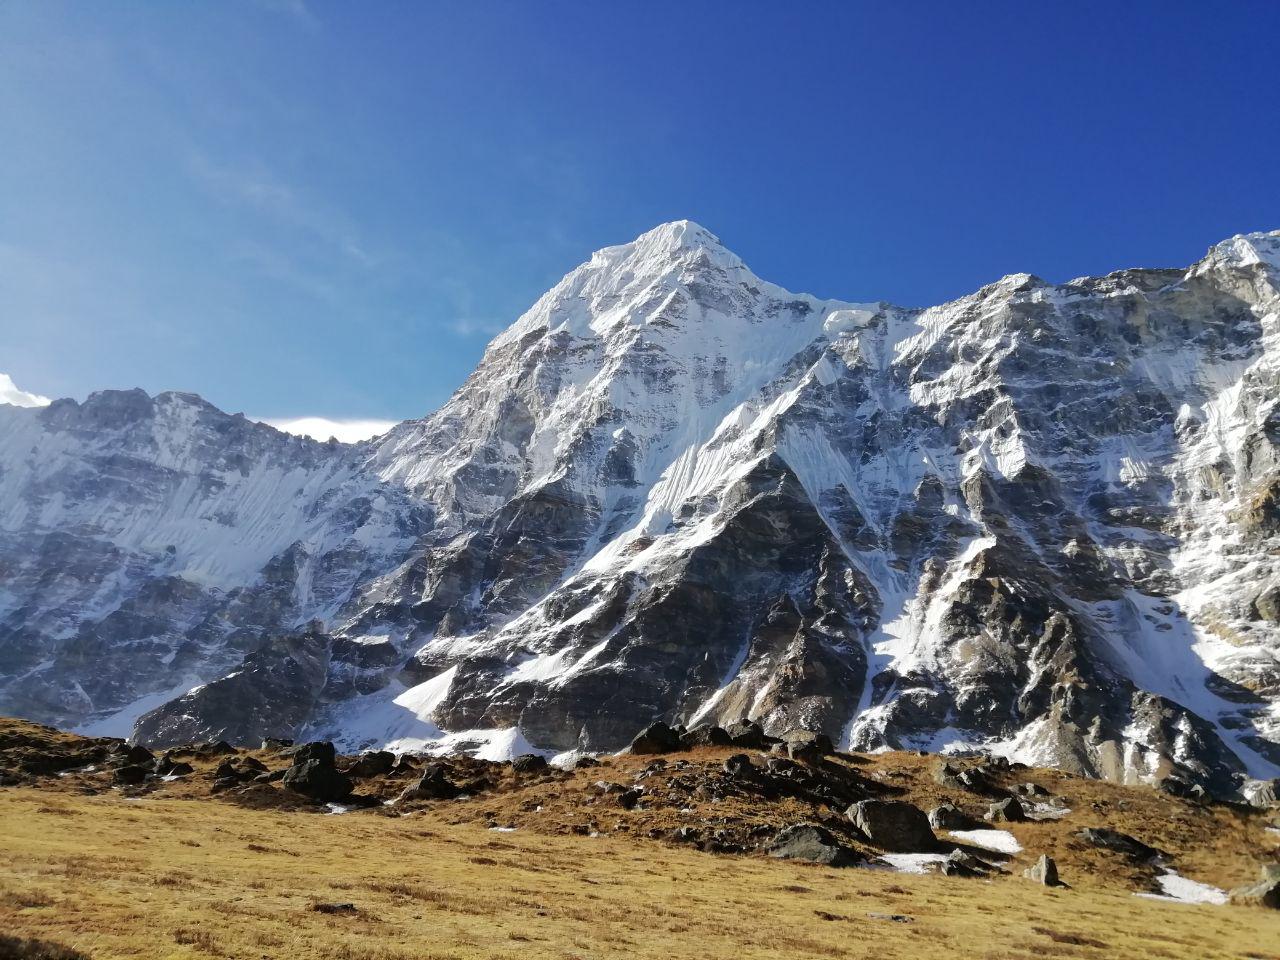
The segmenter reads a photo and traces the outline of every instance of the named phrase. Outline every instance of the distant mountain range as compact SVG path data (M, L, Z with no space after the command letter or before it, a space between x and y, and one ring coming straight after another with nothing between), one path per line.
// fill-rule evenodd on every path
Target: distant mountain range
M978 748L1096 776L1228 793L1280 769L1280 232L1233 237L1188 269L1131 270L1054 285L1021 273L927 310L815 299L763 282L703 227L681 220L594 254L492 342L477 370L438 412L360 444L320 443L222 412L192 394L107 391L42 407L0 406L0 713L159 743L220 738L243 744L270 735L334 738L342 747L470 751L484 757L617 749L653 718L690 725L754 717L770 732L805 726L853 747Z

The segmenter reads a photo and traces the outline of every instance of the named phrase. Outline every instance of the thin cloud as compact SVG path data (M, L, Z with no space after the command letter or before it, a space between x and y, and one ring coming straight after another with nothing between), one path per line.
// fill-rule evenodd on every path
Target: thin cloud
M22 390L16 386L13 380L7 374L0 374L0 404L6 404L21 407L36 407L47 406L52 402L50 398Z
M363 267L375 266L375 259L365 248L354 225L342 214L306 199L294 188L260 163L233 164L219 162L198 151L193 151L188 158L188 168L194 180L220 200L253 208L287 226L301 231L327 245L347 259Z
M255 0L256 4L266 10L291 16L312 29L319 28L319 22L304 0Z
M324 441L334 438L343 443L355 443L382 435L396 425L397 421L374 419L332 419L320 417L301 417L289 419L254 418L284 432Z
M458 318L449 322L448 327L455 335L462 337L469 337L481 335L488 337L494 337L504 329L503 324L493 321L479 320L468 318Z

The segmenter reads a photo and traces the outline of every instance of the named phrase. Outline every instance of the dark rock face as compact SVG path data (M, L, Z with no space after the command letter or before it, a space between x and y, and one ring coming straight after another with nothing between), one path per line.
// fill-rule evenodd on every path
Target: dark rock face
M287 770L282 781L285 787L320 802L338 802L345 799L351 794L353 786L349 777L339 771L335 767L320 760L310 759L299 762Z
M1244 780L1280 773L1277 583L1270 571L1280 542L1280 378L1267 346L1280 304L1280 234L1232 238L1187 271L1129 271L1057 285L1017 274L930 310L816 300L764 284L702 227L676 222L600 254L570 274L490 347L478 369L440 411L363 445L315 444L219 411L193 395L111 391L33 411L0 406L0 576L0 711L70 725L123 723L146 697L169 701L140 720L134 736L160 745L204 738L256 744L263 735L339 739L345 752L404 747L475 731L474 749L518 735L539 751L616 751L654 719L758 750L795 728L826 737L840 750L992 743L1077 773L1119 779L1165 779L1170 788L1231 796ZM955 781L993 797L988 777L964 769ZM817 741L781 749L813 761L827 748ZM894 623L894 655L871 658Z
M813 824L798 824L782 829L769 845L770 856L783 859L797 859L836 867L853 866L862 860L852 849L841 843L828 830Z
M851 805L846 812L846 816L873 844L887 850L901 852L928 852L936 848L937 841L926 816L918 807L904 801L864 800Z
M168 746L208 737L219 737L238 744L260 743L268 734L278 731L294 733L309 719L327 679L330 641L317 628L299 635L273 638L245 657L238 670L186 694L141 717L135 729L135 737L147 743Z

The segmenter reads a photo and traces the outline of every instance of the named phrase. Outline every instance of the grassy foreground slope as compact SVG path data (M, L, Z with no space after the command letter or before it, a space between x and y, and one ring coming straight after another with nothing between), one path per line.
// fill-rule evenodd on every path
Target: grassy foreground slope
M731 776L735 747L699 747L664 756L619 755L570 771L468 760L401 757L395 768L359 772L364 759L336 758L358 787L341 816L274 779L292 762L280 750L235 750L222 744L179 750L186 772L172 776L122 777L128 751L119 741L93 740L0 718L0 958L330 958L364 960L493 957L532 958L795 958L1272 957L1280 960L1280 912L1239 906L1174 903L1144 898L1164 868L1225 889L1253 880L1262 865L1280 861L1280 824L1275 813L1028 768L994 771L986 796L939 778L939 759L910 753L830 754L796 763L752 753L750 776ZM767 857L769 839L791 824L820 822L866 864L882 853L850 827L836 799L843 794L897 797L927 809L947 801L978 817L992 796L1010 795L1033 782L1051 815L996 825L1020 851L992 858L1004 867L986 879L903 873L860 866L839 869ZM1120 829L1161 850L1160 863L1129 858L1080 840L1083 827ZM439 766L467 791L436 798L400 797L407 786ZM1021 876L1042 852L1054 857L1068 887L1047 888ZM15 952L15 938L63 946L69 954Z
M1280 955L1280 916L1267 911L1167 903L1099 889L1049 889L1013 876L990 882L859 869L839 870L757 858L712 856L695 850L615 836L586 837L492 831L473 824L453 824L427 810L402 818L281 813L206 801L53 794L21 787L0 793L0 930L71 946L91 957L306 957L366 960L491 957L733 957L1028 957L1259 957ZM355 912L317 913L315 903L353 902Z

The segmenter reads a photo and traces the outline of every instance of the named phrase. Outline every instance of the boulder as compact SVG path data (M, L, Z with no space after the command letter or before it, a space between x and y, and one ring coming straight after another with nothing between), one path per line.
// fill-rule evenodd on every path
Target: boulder
M732 745L733 741L727 731L720 727L712 724L704 724L695 727L684 733L680 738L682 745L688 748L706 746L727 746Z
M296 764L314 760L333 767L336 759L336 751L333 743L326 741L317 741L286 748L280 751L280 755L291 758Z
M959 779L960 769L948 761L941 761L934 767L933 778L940 785L952 789L958 789L962 786Z
M441 799L453 799L461 794L462 790L448 779L445 765L440 763L431 763L424 770L419 780L407 787L398 797L397 801L412 799L424 800Z
M1203 800L1207 798L1207 792L1203 785L1176 774L1170 774L1158 783L1157 788L1167 794L1178 798L1190 800Z
M140 764L129 764L117 768L113 774L114 782L124 785L136 785L145 781L150 771L147 767Z
M729 735L734 746L752 749L763 749L774 741L765 735L762 726L757 722L743 719L729 724L726 731Z
M323 802L335 802L343 800L352 792L353 784L349 777L339 771L331 764L318 759L309 759L295 764L286 771L282 779L283 785L296 792L315 800Z
M1280 806L1280 778L1266 781L1256 781L1247 795L1248 802L1254 807L1265 808Z
M1161 851L1129 835L1107 827L1090 827L1077 832L1076 837L1090 845L1116 851L1135 861L1149 861L1161 855Z
M347 774L360 780L390 773L395 764L396 758L394 754L388 751L380 750L362 753L351 765L347 770Z
M240 782L237 778L231 777L222 777L214 780L210 787L210 794L216 794L221 793L239 786Z
M1046 886L1056 886L1060 885L1056 863L1051 857L1042 854L1034 865L1024 871L1024 876Z
M630 750L632 754L660 754L678 751L682 748L680 735L664 722L659 720L653 723L638 734L631 743Z
M782 734L781 739L788 757L794 759L814 760L834 752L834 746L829 736L823 733L815 732L801 728L795 728Z
M928 819L931 827L935 830L970 830L978 827L978 821L950 803L944 803L928 811Z
M988 810L984 816L984 820L991 822L1021 822L1027 819L1025 809L1016 797L1009 797L1005 799L991 804Z
M774 858L803 860L835 867L853 866L861 861L856 852L835 838L829 831L815 824L796 824L779 831L767 848Z
M1262 866L1260 873L1260 881L1252 885L1231 890L1230 902L1241 905L1280 909L1280 863Z
M236 754L238 750L225 741L207 741L193 746L192 751L202 758L209 758L217 756L227 756Z
M530 774L543 773L549 770L549 763L543 756L536 754L525 754L515 758L512 762L512 768L515 772L523 774Z
M140 766L152 764L157 760L151 751L139 745L120 744L113 752L113 761L123 766L135 765Z
M623 791L617 795L617 802L625 809L629 810L634 808L642 797L642 792L638 789L631 788Z
M988 773L983 768L974 768L960 771L956 778L958 785L962 788L971 792L990 795L1002 792L995 787Z
M965 851L957 848L940 864L938 869L945 875L949 876L970 877L984 877L988 875L995 869L992 865Z
M887 850L899 852L926 852L936 849L937 841L926 815L917 807L905 801L865 800L853 804L846 811L846 817L875 845Z

